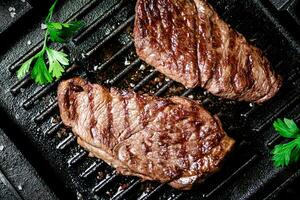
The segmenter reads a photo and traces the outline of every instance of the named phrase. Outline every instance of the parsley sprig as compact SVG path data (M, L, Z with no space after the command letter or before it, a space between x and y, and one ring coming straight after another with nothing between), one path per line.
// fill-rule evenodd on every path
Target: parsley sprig
M292 139L290 142L283 144L276 145L272 152L273 157L272 158L273 162L276 167L282 167L287 166L292 163L294 163L298 161L300 157L300 131L295 122L292 120L285 118L283 120L279 119L276 120L273 124L274 129L279 133L282 137Z
M49 47L47 44L49 40L53 42L60 43L64 43L70 38L79 30L83 27L83 23L79 21L75 21L67 23L55 22L51 21L53 13L57 4L58 0L55 1L50 8L47 16L45 20L45 24L46 26L44 39L43 46L42 50L32 57L23 63L20 68L17 72L18 79L21 79L29 72L32 66L31 74L31 78L38 84L44 84L51 83L55 79L59 79L65 71L65 67L69 65L68 55L61 51L57 51ZM49 65L48 67L46 63L48 58Z

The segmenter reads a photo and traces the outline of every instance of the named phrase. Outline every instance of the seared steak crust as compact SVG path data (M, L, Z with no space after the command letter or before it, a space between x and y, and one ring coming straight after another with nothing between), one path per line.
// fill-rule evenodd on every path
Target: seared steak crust
M273 72L270 67L270 63L259 49L249 44L243 36L234 30L220 18L211 6L204 0L138 0L136 7L136 15L134 31L135 44L137 53L140 58L157 69L164 74L190 88L200 86L206 89L214 95L229 99L261 103L269 99L275 95L281 86L282 82L281 77Z
M193 183L202 181L220 167L221 162L231 149L234 142L224 131L219 120L216 116L212 116L204 109L195 102L181 97L161 98L148 95L139 95L132 91L118 90L114 88L109 90L102 86L89 83L79 78L74 78L62 82L58 88L58 100L60 112L63 123L71 128L78 139L78 143L93 154L115 168L123 175L134 175L147 180L154 180L165 182L178 189L190 189Z

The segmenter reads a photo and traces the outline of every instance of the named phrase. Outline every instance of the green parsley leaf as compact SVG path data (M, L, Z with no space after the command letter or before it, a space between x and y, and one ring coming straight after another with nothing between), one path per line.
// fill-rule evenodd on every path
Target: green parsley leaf
M279 119L275 120L275 122L273 124L274 129L282 136L286 138L296 138L298 137L300 132L296 124L291 120L284 118L284 120Z
M49 22L47 23L47 27L50 37L51 41L61 43L63 43L71 37L78 31L83 27L83 23L80 21L75 21L73 22L67 23L53 22Z
M48 23L51 19L55 8L57 3L58 3L58 0L55 0L55 1L51 6L49 9L48 14L45 20L45 23Z
M19 70L17 71L17 75L18 79L22 79L29 71L30 67L32 63L35 58L36 57L33 57L27 60L27 61L23 63Z
M42 84L51 83L55 77L55 79L59 79L62 75L65 70L64 67L69 65L69 61L67 57L68 57L64 52L60 52L53 49L49 48L47 44L49 40L49 37L52 42L57 42L62 43L73 36L75 32L77 32L83 25L83 23L79 21L69 22L70 23L53 22L51 21L53 13L58 2L58 0L55 0L50 8L47 16L45 20L45 24L47 25L47 29L45 30L43 46L42 50L34 56L22 64L20 68L17 72L18 79L22 78L29 72L32 65L34 63L31 73L31 78L34 79L37 84ZM48 57L49 63L49 69L47 69L45 57L45 51Z
M289 143L276 145L272 152L273 156L272 160L274 161L274 165L277 167L282 167L287 166L292 163L294 163L298 161L300 156L300 138L297 138L290 142Z
M276 145L274 149L272 151L272 159L276 167L282 167L287 166L292 163L294 163L298 161L300 157L300 131L295 122L292 120L285 118L283 120L279 119L275 120L273 124L275 130L282 136L286 138L294 138L290 142L283 144Z
M53 79L50 73L48 72L46 64L44 59L44 55L42 54L40 55L39 55L36 61L32 70L31 76L33 80L34 79L37 84L45 84L50 83L54 80Z
M298 135L300 131L299 129L294 121L286 118L284 118L284 121L286 125L289 129L291 133L297 134L298 132Z
M63 66L65 66L69 65L69 61L66 54L62 52L57 51L53 49L47 48L46 51L48 56L49 62L49 71L51 74L53 78L54 76L57 80L58 79L63 75L61 74L65 71Z

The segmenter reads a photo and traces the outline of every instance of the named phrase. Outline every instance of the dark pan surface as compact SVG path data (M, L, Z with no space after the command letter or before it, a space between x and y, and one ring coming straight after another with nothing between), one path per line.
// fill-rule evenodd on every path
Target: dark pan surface
M31 18L28 23L10 30L6 35L0 35L0 40L3 44L0 50L0 104L6 124L6 129L13 130L14 135L9 135L20 147L48 184L61 198L76 199L179 199L261 199L276 196L279 191L300 174L299 164L283 169L275 169L270 159L270 151L273 146L281 141L272 128L272 123L275 118L284 116L293 118L300 123L300 85L299 42L276 17L270 3L257 0L208 0L222 17L226 21L243 34L254 44L262 49L271 62L274 69L284 77L284 85L278 95L262 106L219 99L198 88L187 91L183 86L168 79L138 59L135 53L132 37L135 1L115 0L85 0L75 1L67 0L60 4L55 18L64 21L75 19L85 20L87 26L66 46L56 46L57 49L63 49L70 54L73 65L69 68L64 78L80 75L90 81L120 88L133 88L136 92L151 93L161 96L183 95L201 101L205 108L220 117L227 133L237 141L236 147L222 169L192 191L182 192L154 182L143 182L133 177L118 176L113 169L101 161L87 156L87 152L80 149L70 131L63 126L59 118L56 97L57 82L46 86L36 86L27 76L22 80L17 80L15 72L19 65L41 48L42 34L40 27L42 17ZM46 14L46 9L39 11L39 17Z

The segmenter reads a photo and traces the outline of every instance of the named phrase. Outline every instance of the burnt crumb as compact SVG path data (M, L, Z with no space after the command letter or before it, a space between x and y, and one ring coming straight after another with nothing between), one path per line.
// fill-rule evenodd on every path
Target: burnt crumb
M77 200L83 200L83 197L81 193L77 191L76 196L77 194Z
M97 172L97 174L96 178L99 180L103 179L105 177L105 173L101 171L99 172Z
M58 138L63 138L61 137L67 136L70 131L70 129L65 127L62 127L57 133Z
M57 132L57 134L58 138L62 138L62 136L63 136L61 132Z
M62 120L61 119L59 115L55 115L51 117L50 120L51 124L53 125L58 123Z
M110 191L106 191L106 194L110 197L112 197L112 192Z
M125 190L130 186L126 183L125 183L121 185L120 185L118 189L118 192L120 192Z
M23 188L22 184L20 184L19 183L18 188L19 191L23 190Z

